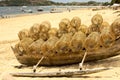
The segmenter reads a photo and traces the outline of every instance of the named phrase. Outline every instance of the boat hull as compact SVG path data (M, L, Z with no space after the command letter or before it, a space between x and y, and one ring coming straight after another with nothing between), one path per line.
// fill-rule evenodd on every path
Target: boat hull
M80 63L84 55L85 51L84 49L83 51L76 53L70 53L56 54L56 53L45 55L44 59L42 61L39 65L50 66L66 65L76 63ZM102 47L96 51L88 52L87 51L87 55L85 61L94 61L103 59L118 55L120 54L120 44L119 46L120 42L120 39L116 40L114 45L112 47L106 48L102 48ZM16 51L15 48L12 47L14 53L17 59L20 63L25 65L32 66L36 64L37 64L37 62L44 56L41 54L36 54L38 53L32 54L26 54L20 55L19 52Z

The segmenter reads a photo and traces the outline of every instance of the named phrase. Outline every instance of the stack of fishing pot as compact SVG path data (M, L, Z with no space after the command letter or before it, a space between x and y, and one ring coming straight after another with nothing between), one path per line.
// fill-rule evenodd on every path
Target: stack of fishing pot
M40 64L45 65L58 65L75 63L80 62L85 52L93 52L93 53L103 49L103 48L107 50L108 49L115 45L116 40L119 39L120 35L120 19L116 19L110 26L109 23L103 20L103 18L100 14L96 14L91 18L91 22L92 24L88 27L84 24L81 23L81 19L80 18L76 16L71 19L71 20L67 18L62 19L59 24L59 28L53 28L50 23L51 22L45 21L40 23L42 24L35 24L29 29L24 29L18 32L19 41L15 46L15 51L16 49L17 56L22 64L26 64L31 65L36 64L39 59L43 56L45 56L45 60ZM92 60L99 59L101 58L97 58L93 57L85 60ZM100 54L99 53L97 57L99 57ZM23 59L23 56L25 56L25 59Z

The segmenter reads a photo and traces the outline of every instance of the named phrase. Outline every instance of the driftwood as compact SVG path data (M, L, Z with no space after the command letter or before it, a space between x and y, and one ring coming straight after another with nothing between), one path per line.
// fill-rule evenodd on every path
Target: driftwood
M45 56L44 60L42 60L42 62L38 65L44 65L51 66L56 65L54 66L59 65L70 64L82 62L81 61L84 55L85 51L84 49L83 51L82 51L75 53L68 53L58 54L54 53L46 55ZM117 40L116 40L114 45L110 47L106 48L101 47L101 48L96 51L88 52L87 51L87 55L85 61L94 61L103 59L108 58L113 56L118 55L120 54L120 44L119 46L120 42L120 38ZM36 63L40 60L43 55L41 54L36 54L38 53L32 54L24 54L23 52L17 51L16 50L13 46L12 48L17 59L21 64L32 66L36 64L38 64ZM23 53L23 55L21 56L18 54Z
M69 77L78 76L86 74L96 73L99 72L110 69L111 68L94 68L96 69L92 69L80 70L76 70L66 71L62 71L50 72L46 72L32 73L9 73L13 76L20 77Z

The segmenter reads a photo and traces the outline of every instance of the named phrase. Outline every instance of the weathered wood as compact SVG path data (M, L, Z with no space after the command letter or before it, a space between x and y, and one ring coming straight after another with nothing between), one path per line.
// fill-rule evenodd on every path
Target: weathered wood
M66 53L60 54L52 53L54 54L49 54L47 55L46 53L44 60L41 60L43 61L39 64L42 65L53 66L53 65L57 66L55 65L63 65L77 63L81 62L82 59L84 55L85 51L84 49L83 51L76 53ZM118 55L120 54L120 44L119 46L120 42L120 39L119 39L117 40L116 40L114 45L108 48L102 48L102 47L98 50L97 51L87 52L87 55L85 61L94 61L103 59ZM22 64L23 64L31 66L35 65L43 55L41 54L36 54L38 53L32 54L24 54L24 52L17 51L13 48L14 53L18 61ZM22 56L19 54L23 54Z
M13 76L20 77L71 77L77 75L77 76L81 75L94 73L106 70L111 69L109 68L97 68L95 69L80 70L76 70L66 71L62 71L50 72L46 72L32 73L9 73Z

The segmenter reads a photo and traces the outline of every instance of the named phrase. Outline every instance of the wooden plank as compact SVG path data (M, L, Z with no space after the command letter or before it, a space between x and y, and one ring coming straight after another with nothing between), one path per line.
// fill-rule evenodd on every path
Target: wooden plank
M76 70L66 71L62 71L50 72L46 72L32 73L9 73L13 76L20 77L71 77L75 75L79 75L90 74L99 72L110 69L111 68L94 68L96 69L92 69L80 70Z

